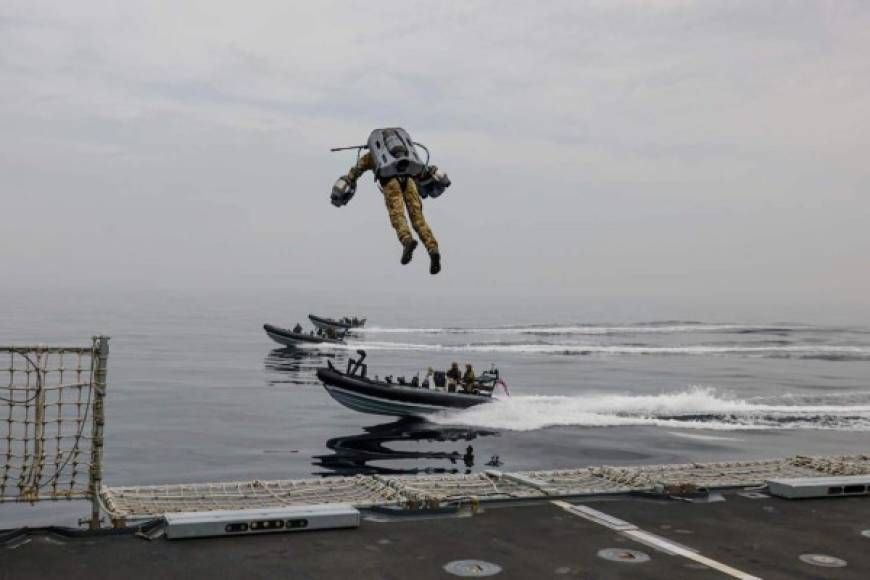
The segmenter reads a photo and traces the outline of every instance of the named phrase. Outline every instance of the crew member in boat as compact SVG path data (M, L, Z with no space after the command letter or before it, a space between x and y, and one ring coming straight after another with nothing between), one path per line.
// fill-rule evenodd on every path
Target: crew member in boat
M297 334L302 333L303 329L301 325L297 322L295 326L293 327L292 332Z
M445 371L438 370L433 373L433 384L435 388L442 391L446 388L447 380Z
M463 388L466 393L473 393L475 389L476 377L475 373L471 364L466 362L465 368L465 372L462 378L462 382Z
M448 392L455 392L456 386L461 382L462 378L462 374L457 362L454 361L451 365L450 369L446 373L447 382L447 386Z

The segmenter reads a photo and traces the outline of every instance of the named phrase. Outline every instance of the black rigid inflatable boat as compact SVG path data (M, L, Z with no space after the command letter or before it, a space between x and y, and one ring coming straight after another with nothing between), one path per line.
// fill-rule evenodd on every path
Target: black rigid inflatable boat
M339 344L345 344L344 338L329 338L325 336L302 332L298 333L266 323L263 327L266 333L271 339L280 344L287 346L297 346L301 344L320 344L324 343Z

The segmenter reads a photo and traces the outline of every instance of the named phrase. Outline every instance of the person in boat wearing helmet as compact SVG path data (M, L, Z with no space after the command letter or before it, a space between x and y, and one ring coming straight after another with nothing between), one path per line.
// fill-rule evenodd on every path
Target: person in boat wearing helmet
M474 393L476 380L476 376L472 366L470 363L466 363L465 368L465 372L462 378L462 382L463 388L466 393Z
M448 380L448 392L455 392L456 388L456 385L460 383L462 379L462 375L457 362L454 361L451 366L446 373L446 377Z
M331 197L332 204L338 207L346 204L355 193L357 180L367 171L372 170L383 194L391 223L403 248L400 262L404 265L409 263L418 243L413 237L405 216L406 209L414 229L428 251L430 258L430 274L438 274L441 269L441 257L438 244L423 214L421 194L425 197L438 197L450 184L449 178L435 166L424 164L420 159L408 133L399 127L373 130L366 146L369 151L362 155L348 173L336 182Z

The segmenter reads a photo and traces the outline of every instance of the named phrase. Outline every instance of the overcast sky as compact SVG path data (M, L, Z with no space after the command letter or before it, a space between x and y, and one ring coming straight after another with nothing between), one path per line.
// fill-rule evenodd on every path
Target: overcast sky
M248 1L244 2L51 2L0 0L0 283L7 288L55 287L228 289L344 287L368 296L384 292L509 300L657 301L776 316L781 305L846 312L870 321L870 4L864 2L651 1L645 2L413 2ZM426 201L425 212L443 250L444 272L429 277L424 251L407 268L398 265L400 250L376 186L366 177L350 205L337 210L327 201L331 185L354 161L353 152L329 153L329 146L363 143L372 127L403 125L450 175L454 184L441 199Z

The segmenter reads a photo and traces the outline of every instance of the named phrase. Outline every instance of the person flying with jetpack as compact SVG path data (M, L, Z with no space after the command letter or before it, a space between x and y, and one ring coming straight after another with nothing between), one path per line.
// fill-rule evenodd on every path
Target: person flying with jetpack
M384 196L391 223L403 248L401 264L408 264L418 243L411 234L405 215L406 208L414 229L428 251L430 258L430 274L437 274L441 269L439 246L423 215L421 198L440 196L451 183L445 172L429 164L429 151L421 144L414 142L404 129L396 127L373 130L365 145L334 148L330 151L357 149L357 162L345 176L340 177L332 188L331 203L337 207L345 206L355 194L357 180L366 171L371 170ZM422 161L417 151L418 146L426 152L426 162ZM369 150L360 156L363 149Z

